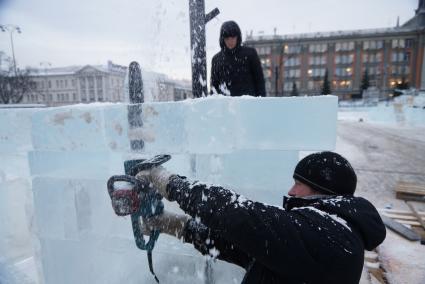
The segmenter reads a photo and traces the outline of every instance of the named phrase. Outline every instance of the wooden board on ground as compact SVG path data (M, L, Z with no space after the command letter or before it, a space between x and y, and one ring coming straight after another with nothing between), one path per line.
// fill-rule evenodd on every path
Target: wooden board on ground
M422 217L419 213L419 211L415 208L413 204L407 201L406 202L406 203L411 210L413 214L418 220L423 229L425 229L425 222L424 222Z
M380 215L383 221L386 226L387 227L397 233L409 240L414 241L419 241L421 238L416 232L411 229L408 228L402 224L384 215Z
M411 211L381 208L377 209L381 215L391 218L400 223L413 226L420 227L424 219L425 221L425 212L416 210L416 213L415 213ZM421 217L421 219L418 218Z
M396 194L396 198L404 200L425 202L425 185L421 185L410 183L402 182L398 182L395 189Z

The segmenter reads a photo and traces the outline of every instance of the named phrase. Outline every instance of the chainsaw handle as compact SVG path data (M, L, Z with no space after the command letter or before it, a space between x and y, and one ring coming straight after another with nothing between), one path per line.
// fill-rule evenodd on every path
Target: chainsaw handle
M117 182L126 182L131 183L134 187L135 190L138 191L143 188L144 188L145 183L144 182L139 180L132 176L128 175L115 175L111 177L108 179L107 184L108 193L112 199L113 193L116 189L115 190L114 184Z
M157 167L171 159L171 155L163 154L161 155L157 155L150 159L142 160L144 159L134 160L129 160L124 162L124 165L126 173L127 174L134 176L139 172L145 170L149 170L155 167Z

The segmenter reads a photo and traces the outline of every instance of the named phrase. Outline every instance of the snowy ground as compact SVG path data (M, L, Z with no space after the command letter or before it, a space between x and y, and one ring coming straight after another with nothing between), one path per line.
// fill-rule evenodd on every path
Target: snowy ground
M425 126L402 126L395 124L387 124L368 122L360 122L352 117L360 118L361 114L355 113L351 116L344 113L338 122L336 151L342 154L350 160L358 175L358 188L356 194L364 197L371 201L375 206L380 208L390 206L395 209L410 210L404 202L395 198L394 188L397 182L401 181L425 184ZM425 246L417 242L410 242L387 229L387 238L378 249L381 262L386 270L389 283L425 283ZM425 203L413 203L418 210L425 210Z

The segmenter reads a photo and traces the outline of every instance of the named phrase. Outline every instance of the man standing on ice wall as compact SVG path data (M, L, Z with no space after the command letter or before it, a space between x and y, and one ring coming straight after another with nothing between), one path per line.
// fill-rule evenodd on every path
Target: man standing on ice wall
M364 261L364 249L371 250L384 241L386 233L385 227L375 207L365 199L353 196L356 188L357 177L349 162L337 153L331 152L321 152L308 155L297 164L293 175L295 183L289 192L290 197L284 197L283 207L272 206L249 200L234 192L218 186L210 186L196 182L190 182L184 177L169 173L162 167L138 173L137 178L148 178L156 190L168 200L177 202L182 209L192 217L166 212L162 215L144 220L145 231L156 229L194 244L195 248L203 254L208 254L243 267L246 273L242 283L330 283L359 283Z
M219 40L221 51L214 55L212 60L211 75L211 93L217 93L225 95L236 96L248 95L255 96L266 96L265 85L263 72L258 55L255 49L250 47L242 46L242 37L240 29L236 22L232 21L228 21L223 23L221 27Z

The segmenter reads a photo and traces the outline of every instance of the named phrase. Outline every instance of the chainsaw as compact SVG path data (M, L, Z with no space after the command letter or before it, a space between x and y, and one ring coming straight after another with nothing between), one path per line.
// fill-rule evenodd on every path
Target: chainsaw
M148 218L162 214L164 209L164 205L162 201L162 196L156 192L156 190L150 186L149 180L135 177L140 171L148 170L157 167L171 159L171 155L157 155L150 159L144 159L128 160L124 162L125 175L115 175L109 178L107 183L107 187L111 200L113 209L118 216L124 216L131 215L131 220L133 233L137 247L142 250L146 250L148 258L149 268L156 281L159 283L159 281L153 270L152 261L152 252L160 233L159 229L150 232L149 240L145 241L143 234L141 219Z

